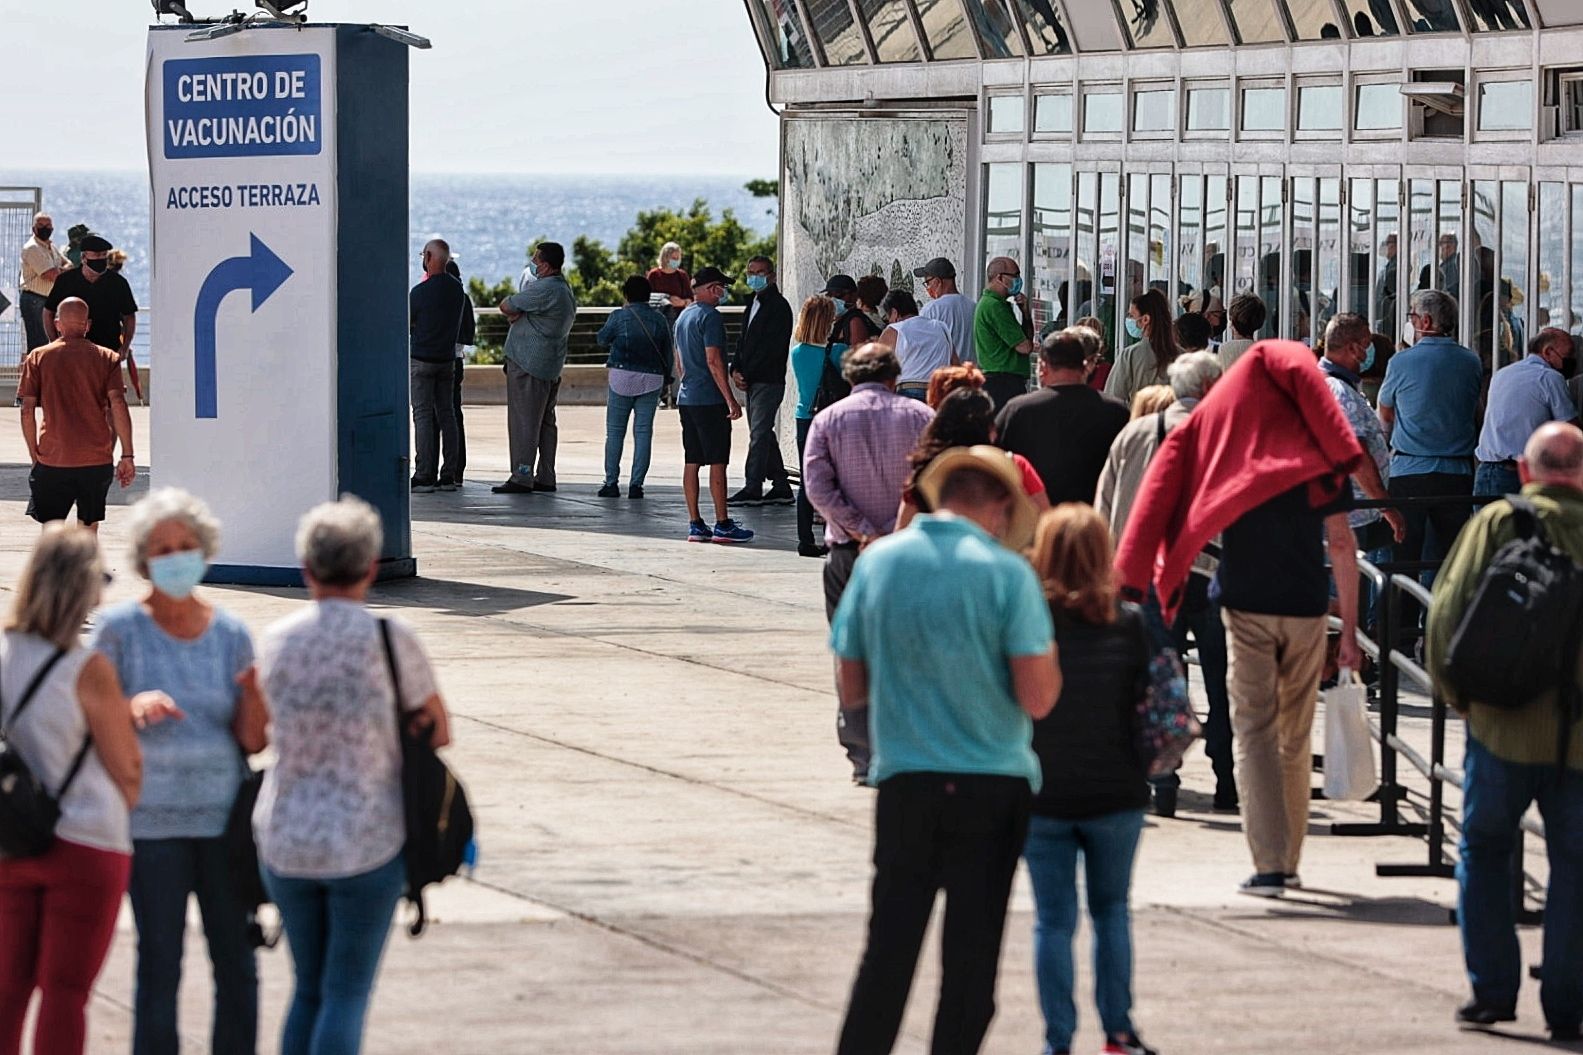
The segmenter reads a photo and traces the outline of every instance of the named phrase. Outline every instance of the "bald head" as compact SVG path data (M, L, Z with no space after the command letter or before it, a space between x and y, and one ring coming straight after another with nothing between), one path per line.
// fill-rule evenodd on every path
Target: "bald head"
M423 266L426 273L431 274L437 274L445 271L447 264L450 260L450 247L444 239L434 238L425 244L423 252Z
M1004 296L1010 295L1014 285L1020 277L1020 265L1013 259L1004 255L990 259L986 269L987 287Z
M1518 464L1520 478L1525 484L1531 482L1561 486L1583 491L1583 430L1569 423L1551 422L1542 426L1532 435Z
M81 338L87 335L90 320L88 303L80 298L72 297L61 301L56 310L56 326L63 338Z

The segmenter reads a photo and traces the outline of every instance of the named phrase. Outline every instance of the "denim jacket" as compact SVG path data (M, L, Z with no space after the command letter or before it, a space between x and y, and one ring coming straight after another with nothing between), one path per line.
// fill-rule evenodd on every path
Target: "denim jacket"
M671 377L673 371L673 350L670 324L658 311L643 304L629 304L612 313L597 335L597 344L609 350L606 367Z

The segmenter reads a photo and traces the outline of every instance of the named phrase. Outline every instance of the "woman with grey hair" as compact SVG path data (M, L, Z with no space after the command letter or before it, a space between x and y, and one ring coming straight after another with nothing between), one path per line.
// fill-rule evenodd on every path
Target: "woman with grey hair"
M1167 369L1169 384L1178 400L1197 400L1203 398L1222 375L1223 371L1218 355L1214 351L1200 350L1180 355Z
M256 1048L257 972L243 888L232 871L225 832L229 815L248 767L247 757L266 747L265 716L252 674L253 645L242 622L195 592L219 546L219 526L204 502L184 491L164 487L133 506L129 524L131 564L150 585L142 598L108 607L97 620L91 645L111 661L125 690L141 702L133 711L146 769L142 797L130 820L134 851L129 893L138 934L133 1055L165 1055L179 1050L177 1007L189 896L197 896L215 984L211 1049L216 1053L250 1053Z
M365 606L383 544L379 514L364 501L348 496L309 511L298 526L297 551L313 604L269 627L261 641L259 667L279 761L266 775L253 818L264 884L281 915L295 970L295 987L281 1046L283 1055L359 1051L367 1007L394 910L406 882L402 854L405 837L397 711L415 732L426 727L436 748L449 742L449 720L429 662L414 632L399 620L375 618Z

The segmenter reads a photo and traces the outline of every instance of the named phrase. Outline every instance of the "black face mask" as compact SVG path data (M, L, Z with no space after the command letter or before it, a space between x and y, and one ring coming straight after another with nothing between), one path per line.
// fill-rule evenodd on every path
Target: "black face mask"
M49 240L53 233L53 227L40 227L35 230L35 234L40 240L45 241Z
M85 258L82 262L85 267L98 273L102 273L107 270L109 262L106 258L89 259Z

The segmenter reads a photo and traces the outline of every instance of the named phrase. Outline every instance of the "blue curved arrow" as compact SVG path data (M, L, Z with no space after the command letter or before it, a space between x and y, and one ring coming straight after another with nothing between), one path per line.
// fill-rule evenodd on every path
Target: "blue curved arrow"
M250 255L230 258L217 264L204 280L197 297L194 320L195 376L195 415L200 418L217 418L216 330L218 309L227 295L239 289L251 289L251 309L254 313L294 272L254 234L250 234Z

